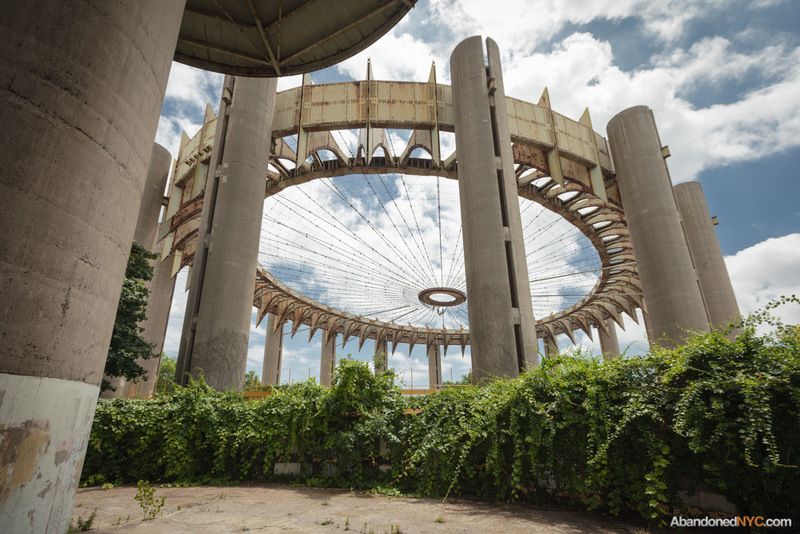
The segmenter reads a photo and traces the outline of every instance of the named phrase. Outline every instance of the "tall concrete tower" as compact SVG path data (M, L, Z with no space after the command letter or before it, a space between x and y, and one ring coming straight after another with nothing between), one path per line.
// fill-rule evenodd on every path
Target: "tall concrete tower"
M676 185L673 189L677 205L683 222L688 245L698 277L711 325L715 327L724 327L740 318L739 309L705 197L701 184L694 181Z
M450 57L458 165L458 176L463 234L467 294L470 301L469 312L473 377L476 382L485 378L517 376L521 369L538 363L537 342L521 223L499 52L496 42L486 39L488 66L484 60L484 49L481 37L475 35L458 44Z
M244 381L254 287L266 177L266 171L276 90L276 78L226 77L206 190L197 248L190 278L190 286L177 366L177 381L186 383L188 373L204 375L208 384L220 390L242 389Z
M672 186L652 111L647 106L637 106L625 110L613 117L606 128L617 175L617 180L641 279L649 321L650 342L669 346L685 338L688 331L709 331L709 323L699 284L686 241L672 190Z

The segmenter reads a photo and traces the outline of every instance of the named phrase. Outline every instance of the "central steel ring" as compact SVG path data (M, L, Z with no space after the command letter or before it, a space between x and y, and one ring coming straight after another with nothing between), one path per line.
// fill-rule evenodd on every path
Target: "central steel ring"
M418 295L418 300L424 304L439 307L449 307L456 306L463 303L467 300L466 294L458 289L445 287L436 287L423 290Z

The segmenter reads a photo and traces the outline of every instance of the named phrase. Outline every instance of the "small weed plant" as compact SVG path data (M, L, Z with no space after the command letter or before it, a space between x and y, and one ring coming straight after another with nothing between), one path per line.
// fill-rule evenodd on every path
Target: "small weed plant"
M80 515L77 519L74 525L71 523L68 529L68 534L73 534L79 532L83 532L92 530L93 524L97 514L97 509L95 508L89 516L84 520Z
M154 519L161 513L165 503L165 496L155 497L155 489L147 481L139 480L137 486L137 492L134 498L142 509L145 521Z

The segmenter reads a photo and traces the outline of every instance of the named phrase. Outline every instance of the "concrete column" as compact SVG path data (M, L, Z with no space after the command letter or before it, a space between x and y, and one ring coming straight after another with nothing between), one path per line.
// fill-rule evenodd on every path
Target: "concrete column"
M598 329L601 351L604 357L608 359L619 357L620 350L615 326L612 320L606 320L605 325L608 331L607 332L601 328Z
M174 280L171 276L171 262L162 263L158 258L153 263L153 277L146 285L149 292L146 314L146 320L142 322L143 338L154 345L153 351L154 357L147 359L140 359L136 362L145 369L145 374L134 381L128 381L121 377L106 377L112 384L113 390L107 390L102 394L102 398L127 397L148 397L152 395L155 385L174 287ZM167 149L157 144L153 144L146 180L134 235L134 241L153 253L157 250L158 223L172 160L171 155Z
M147 177L137 220L136 228L133 240L150 251L155 251L158 234L158 226L166 188L172 162L172 156L166 148L154 142L149 163Z
M546 336L543 338L545 354L545 357L550 358L555 356L559 354L559 349L557 343L551 337Z
M637 106L622 111L609 121L607 130L617 175L617 179L643 288L645 302L650 318L651 342L669 346L678 343L687 336L687 331L708 331L709 324L696 273L692 263L672 190L672 186L652 112L647 106Z
M376 375L389 369L388 362L388 343L386 339L380 340L376 339L375 343L374 362Z
M154 274L148 285L149 293L147 312L147 318L143 323L143 337L154 345L152 358L140 361L139 363L145 370L144 379L128 384L125 392L126 396L148 398L152 396L157 382L164 342L174 290L175 280L171 272L174 257L170 256L163 261L154 260ZM171 154L163 147L155 144L150 166L158 177L148 189L143 200L143 207L147 201L146 222L158 221L162 206L166 186L172 162ZM149 242L151 251L158 252L158 224L151 224L147 234L141 236L142 243ZM140 209L140 219L145 211Z
M321 351L320 370L320 384L326 387L330 387L332 384L333 373L335 368L336 362L335 348L336 342L336 334L332 335L330 339L326 341L327 335L327 331L323 335Z
M442 383L441 351L439 345L435 344L431 344L427 348L428 369L429 379L429 389L437 390L441 387Z
M0 174L0 361L0 528L7 533L66 532L71 518L73 496L81 471L152 146L184 5L182 1L103 2L43 0L36 2L0 2L0 124L0 154L4 154Z
M149 359L140 361L139 365L145 369L144 377L134 382L129 382L124 393L125 397L132 397L149 398L153 395L158 378L162 354L176 279L170 274L174 256L170 256L163 261L155 260L154 273L153 277L149 284L150 293L148 301L147 318L142 324L143 330L143 337L149 342L154 344L153 352L154 356Z
M711 325L719 327L725 327L741 318L737 302L701 184L695 181L676 185L673 189L676 201L684 226L687 241L697 274Z
M458 175L468 299L480 305L468 306L474 381L496 377L515 377L524 367L538 364L538 350L532 306L508 123L499 53L495 42L487 38L488 68L484 62L484 50L481 38L477 36L461 41L450 57L454 110L455 133L458 149Z
M280 376L282 360L283 332L283 325L276 325L277 317L270 313L268 316L266 339L262 375L262 383L270 385L278 385L280 382ZM276 326L278 327L276 333Z
M263 207L266 174L276 90L276 80L226 76L206 190L197 251L194 258L190 281L190 291L180 347L177 373L179 382L185 383L187 374L203 375L208 384L219 390L241 390L244 382L256 267Z

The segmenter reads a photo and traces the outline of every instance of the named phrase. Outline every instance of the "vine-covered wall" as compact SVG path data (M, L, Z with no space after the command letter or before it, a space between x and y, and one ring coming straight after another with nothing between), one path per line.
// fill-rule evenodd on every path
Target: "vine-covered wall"
M636 514L656 523L686 508L679 494L701 488L724 495L740 513L785 518L800 510L800 333L797 328L779 328L777 333L763 337L747 326L734 342L717 333L693 336L685 346L672 350L657 349L642 357L603 362L580 354L557 357L513 380L499 380L480 387L462 387L419 398L402 398L391 373L374 376L365 363L344 359L337 368L333 388L325 389L311 383L280 387L263 400L246 402L239 394L215 392L200 382L152 400L115 399L98 405L83 474L83 484L148 481L204 483L275 480L274 464L293 461L303 466L299 479L306 484L356 488L378 487L426 496L472 495L491 500L544 502L626 515Z

